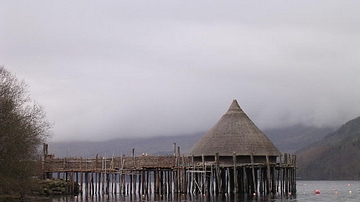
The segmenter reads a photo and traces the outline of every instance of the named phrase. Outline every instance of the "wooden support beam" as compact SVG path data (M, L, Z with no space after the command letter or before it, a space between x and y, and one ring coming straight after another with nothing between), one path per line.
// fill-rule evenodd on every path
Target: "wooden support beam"
M256 188L257 186L256 179L257 181L256 177L254 163L254 158L252 153L251 155L251 163L252 177L251 193L252 192L251 194L256 194Z

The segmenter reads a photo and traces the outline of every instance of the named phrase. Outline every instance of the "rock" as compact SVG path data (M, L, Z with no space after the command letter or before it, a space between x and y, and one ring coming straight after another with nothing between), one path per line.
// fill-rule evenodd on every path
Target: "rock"
M36 192L42 193L42 195L66 195L70 194L68 190L70 185L69 182L64 181L66 180L52 179L48 179L44 180L40 180L38 184L40 185L40 191L34 190L34 194ZM79 194L80 190L79 185L78 183L74 183L74 188L73 192L75 193L70 193L75 195Z

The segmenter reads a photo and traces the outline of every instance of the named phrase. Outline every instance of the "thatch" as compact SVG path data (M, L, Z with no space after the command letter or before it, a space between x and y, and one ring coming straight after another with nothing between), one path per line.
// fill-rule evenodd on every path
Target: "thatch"
M258 156L277 156L281 154L279 151L262 131L256 126L239 106L236 100L234 100L226 113L221 118L214 127L209 130L194 146L189 153L195 156L215 156L215 154L219 152L219 156L233 156L234 152L235 152L237 156L251 155Z

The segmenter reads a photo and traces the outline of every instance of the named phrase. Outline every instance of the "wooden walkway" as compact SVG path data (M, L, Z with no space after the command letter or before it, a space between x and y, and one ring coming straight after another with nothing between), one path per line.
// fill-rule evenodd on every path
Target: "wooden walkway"
M86 194L144 194L155 193L159 194L178 193L200 193L204 194L227 193L233 193L250 194L252 195L277 193L282 194L296 193L296 156L287 154L282 155L279 159L277 163L259 163L237 164L235 158L233 164L225 164L219 161L209 162L194 162L193 157L186 156L176 153L172 156L135 156L133 151L133 156L109 157L104 157L96 156L96 158L87 159L81 158L55 158L47 153L47 145L44 145L44 158L42 164L43 173L45 178L62 178L74 183L79 183Z

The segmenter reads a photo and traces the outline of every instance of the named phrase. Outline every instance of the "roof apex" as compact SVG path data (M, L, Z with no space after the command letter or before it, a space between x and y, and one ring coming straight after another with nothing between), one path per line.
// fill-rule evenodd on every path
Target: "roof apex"
M232 102L232 103L229 108L227 112L227 113L236 112L242 112L244 113L240 106L239 105L236 99L235 98Z

